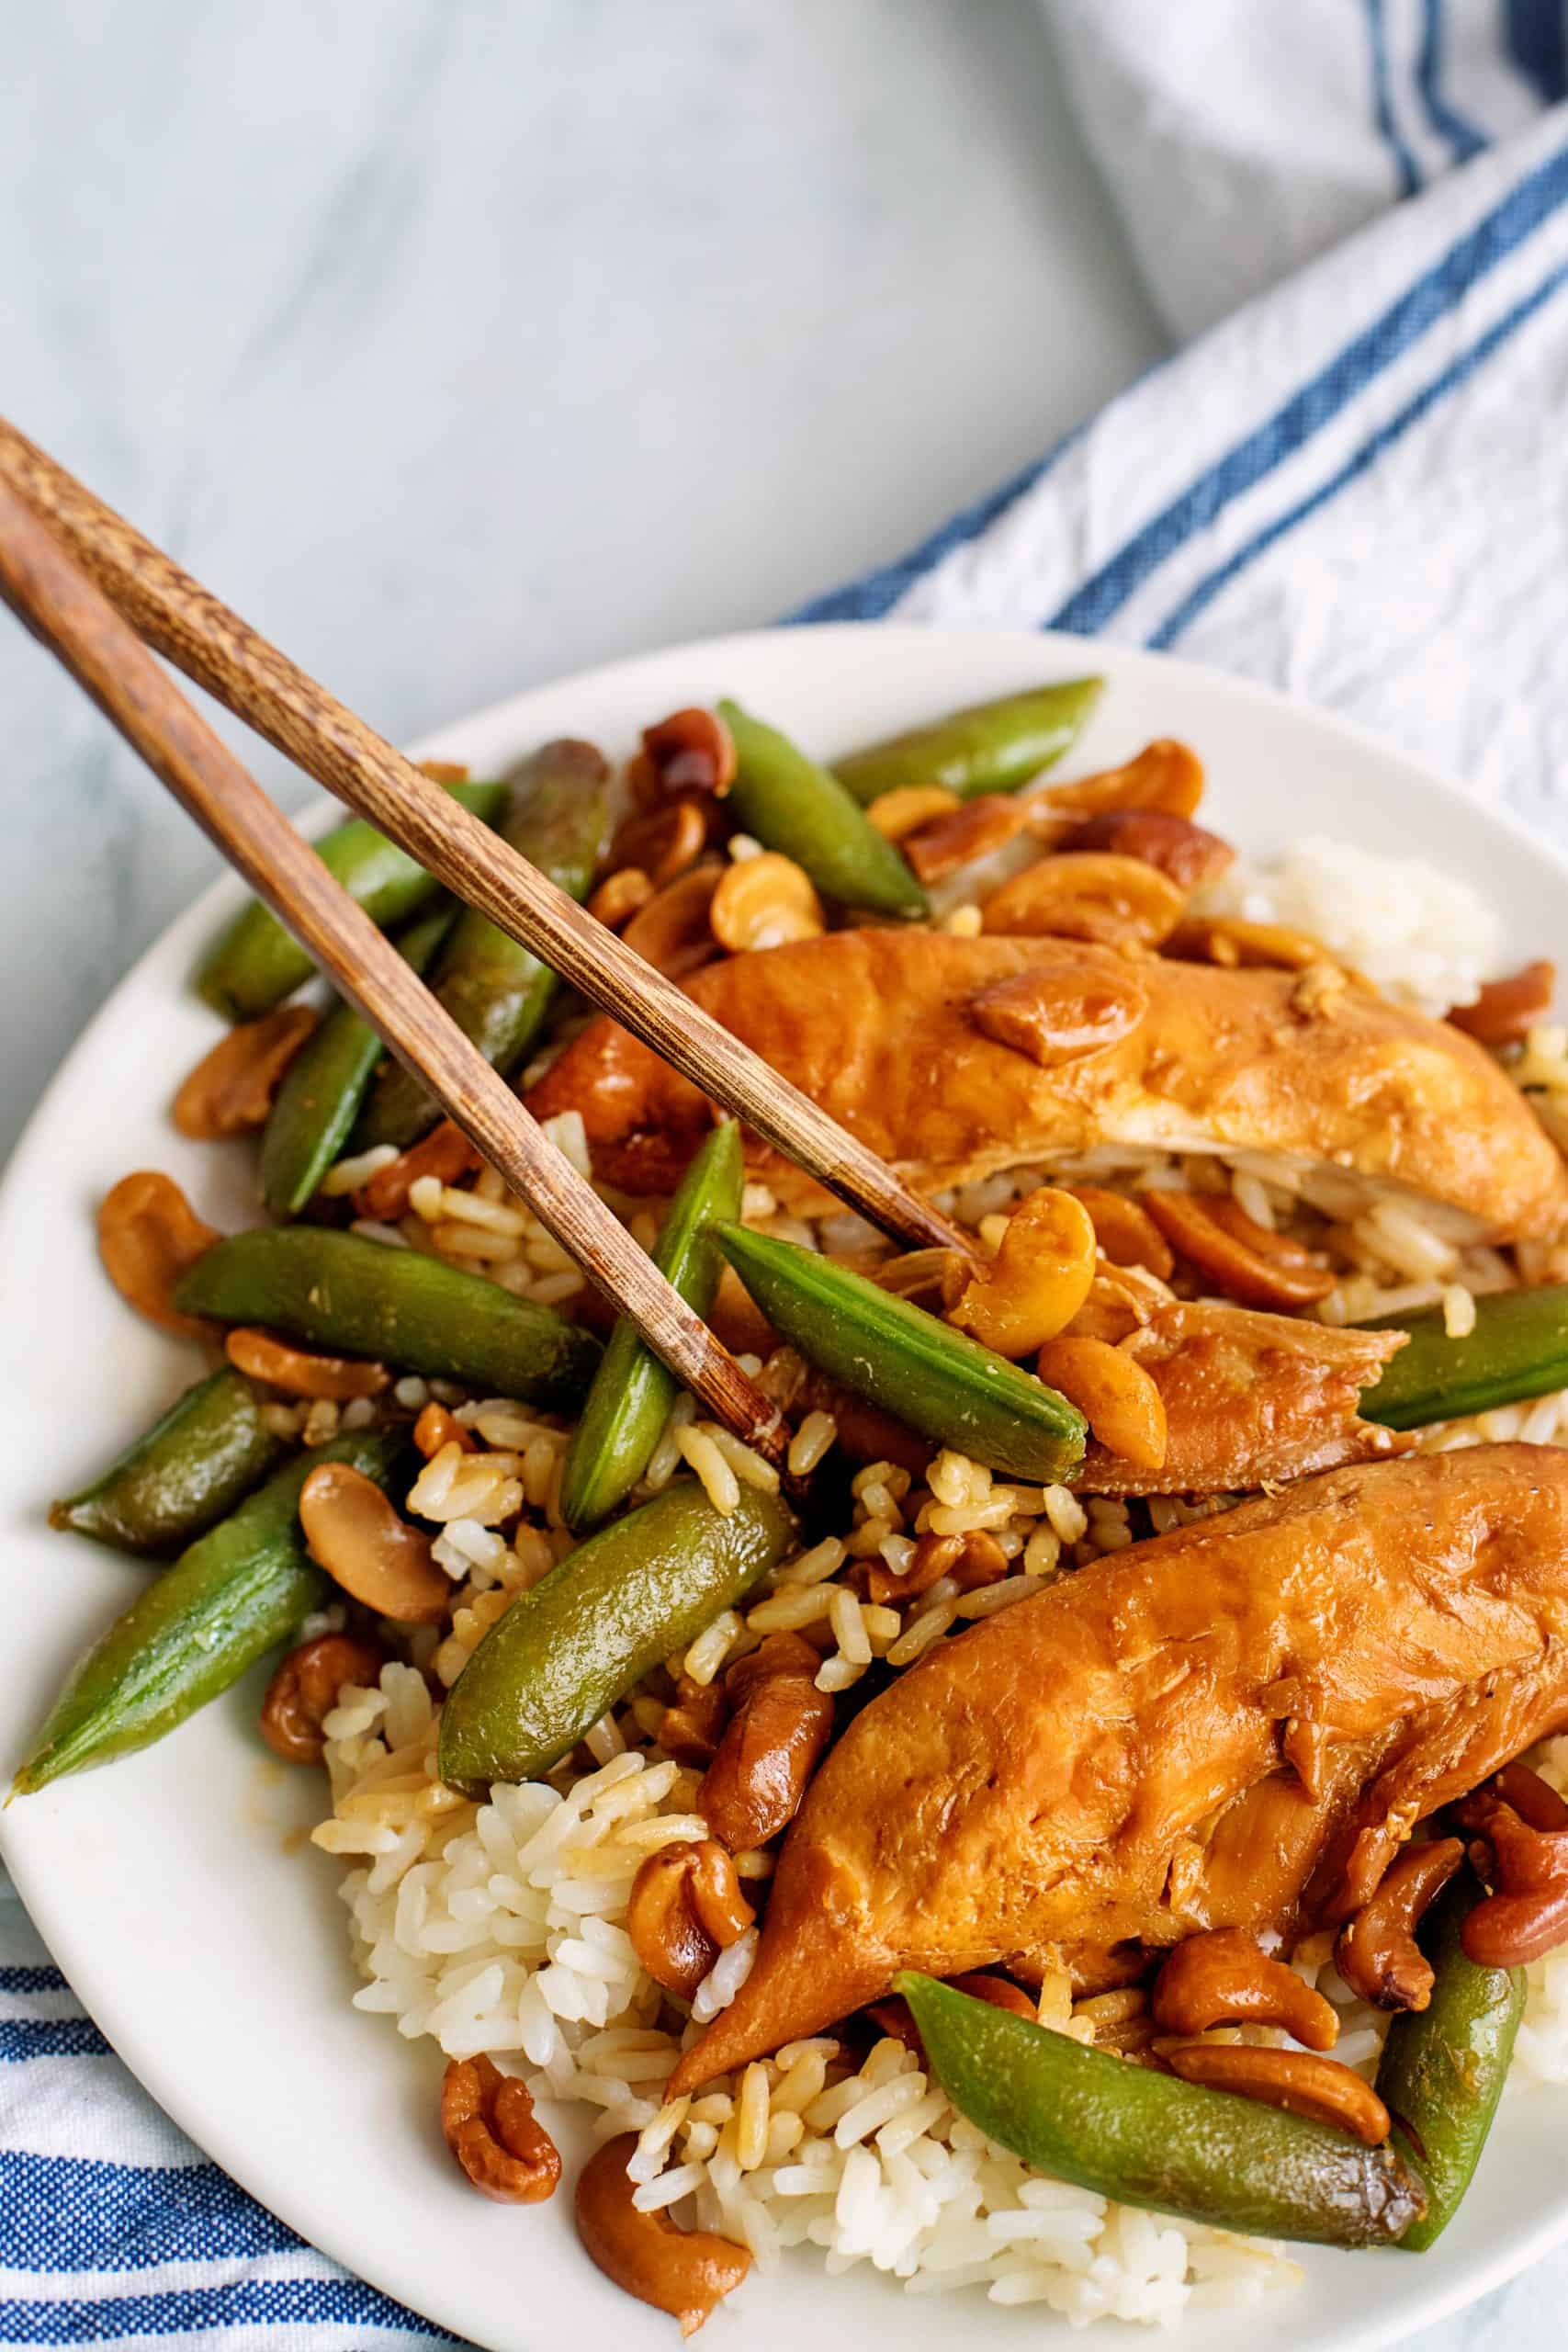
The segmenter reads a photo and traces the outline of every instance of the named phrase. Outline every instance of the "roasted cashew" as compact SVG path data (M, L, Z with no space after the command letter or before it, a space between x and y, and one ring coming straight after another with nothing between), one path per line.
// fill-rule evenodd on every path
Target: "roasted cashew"
M299 1645L284 1657L269 1680L258 1724L266 1744L287 1762L319 1763L324 1746L322 1723L337 1703L339 1692L350 1683L373 1690L378 1683L384 1656L372 1643L342 1634L326 1634Z
M1380 2145L1389 2135L1391 2121L1387 2108L1371 2086L1338 2061L1304 2052L1228 2044L1192 2042L1162 2051L1167 2065L1182 2079L1206 2087L1250 2098L1349 2132L1368 2145Z
M730 1669L726 1678L726 1700L734 1708L695 1802L714 1838L733 1854L761 1845L785 1826L798 1809L810 1777L831 1736L834 1711L831 1695L817 1690L815 1679L821 1660L799 1635L780 1633Z
M658 1984L683 1997L691 1998L720 1953L753 1923L754 1914L741 1893L731 1854L712 1838L662 1848L646 1858L634 1878L627 1905L626 1929L638 1961Z
M712 2233L678 2230L665 2211L643 2212L634 2205L636 2188L626 2168L637 2144L635 2135L625 2132L606 2142L591 2157L578 2178L574 2211L580 2238L594 2265L628 2294L678 2319L683 2337L694 2333L727 2294L741 2283L750 2268L750 2252Z
M1384 2009L1421 2011L1427 2006L1435 1979L1433 1969L1417 1946L1415 1931L1427 1908L1464 1860L1463 1841L1456 1838L1407 1847L1388 1870L1371 1897L1339 1931L1335 1949L1335 1963L1341 1976L1362 1997Z
M1178 1944L1167 1958L1155 1983L1152 1999L1154 2018L1165 2032L1197 2035L1221 2024L1247 2022L1275 2024L1314 2051L1328 2051L1337 2039L1338 2020L1331 2005L1282 1962L1266 1955L1250 1934L1231 1927L1197 1934Z
M454 1587L434 1559L430 1537L400 1518L379 1487L346 1462L321 1463L307 1477L299 1494L299 1520L311 1556L342 1589L378 1614L404 1623L438 1624L448 1612Z
M1303 1247L1255 1223L1229 1195L1201 1196L1186 1192L1152 1190L1141 1195L1144 1206L1172 1247L1228 1297L1245 1306L1266 1310L1288 1310L1319 1301L1335 1288L1336 1276L1315 1263Z
M521 2080L502 2075L491 2059L482 2053L465 2061L452 2061L446 2067L441 2092L441 2128L453 2154L475 2188L499 2202L542 2202L552 2195L561 2177L561 2158L552 2138L535 2116L532 2097Z

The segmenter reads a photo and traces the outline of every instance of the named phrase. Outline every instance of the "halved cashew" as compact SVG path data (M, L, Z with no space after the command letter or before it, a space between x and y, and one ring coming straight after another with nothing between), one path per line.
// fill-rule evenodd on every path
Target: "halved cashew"
M454 1182L480 1165L479 1154L468 1138L450 1119L443 1119L422 1139L377 1170L351 1196L357 1216L382 1221L394 1221L405 1215L413 1184L425 1175L435 1176L443 1184Z
M1103 851L1139 858L1159 868L1181 889L1190 893L1225 872L1235 861L1235 853L1227 842L1182 816L1166 810L1131 808L1103 810L1087 818L1055 845L1063 852Z
M943 1577L951 1577L961 1591L974 1590L1002 1579L1011 1565L998 1540L987 1532L977 1530L964 1533L942 1536L930 1533L919 1537L906 1569L897 1572L879 1561L868 1564L866 1585L869 1600L877 1604L917 1598Z
M1174 1295L1166 1283L1145 1269L1132 1265L1114 1265L1103 1257L1098 1263L1089 1295L1067 1329L1073 1337L1093 1337L1116 1346L1147 1326L1161 1310L1173 1303Z
M1027 799L1032 820L1049 820L1065 815L1088 816L1110 809L1157 810L1190 819L1201 797L1204 775L1201 763L1188 746L1173 739L1156 739L1122 766L1035 790Z
M807 874L793 860L778 853L765 852L732 863L719 876L709 909L709 922L716 940L735 953L761 950L822 935L827 928L821 903Z
M986 1264L958 1258L950 1271L946 1308L948 1319L998 1353L1013 1360L1032 1353L1066 1327L1086 1301L1094 1278L1096 1250L1093 1224L1082 1204L1067 1193L1044 1186L1026 1197L1010 1217L995 1261Z
M1184 920L1166 940L1164 953L1180 960L1211 962L1226 968L1257 967L1303 970L1325 960L1325 946L1314 934L1288 926L1225 916L1203 916Z
M1147 1012L1148 995L1129 967L1125 974L1088 978L1072 967L1046 961L979 990L969 1001L969 1017L983 1035L1022 1054L1045 1069L1108 1049L1132 1033Z
M1097 1442L1111 1453L1143 1469L1156 1470L1164 1466L1168 1447L1167 1413L1159 1388L1148 1371L1119 1347L1090 1336L1057 1336L1041 1348L1036 1365L1037 1376L1062 1394L1083 1413Z
M196 1215L179 1186L164 1173L136 1170L114 1184L98 1211L97 1235L100 1256L113 1283L128 1302L161 1327L186 1336L205 1336L209 1329L201 1319L183 1315L173 1305L173 1294L185 1275L220 1236Z
M624 820L612 841L605 864L612 872L629 865L646 873L656 889L661 889L691 867L702 854L709 837L709 821L704 804L695 796L685 794Z
M754 1914L742 1894L731 1854L712 1838L657 1849L642 1862L634 1879L628 1901L626 1929L638 1961L658 1984L690 1999L722 1951L737 1940L753 1922Z
M1494 1892L1474 1906L1465 1918L1461 1939L1466 1956L1477 1966L1507 1968L1525 1964L1568 1941L1568 1808L1541 1777L1516 1762L1455 1808L1460 1826L1491 1846Z
M344 1634L325 1634L298 1645L286 1656L272 1676L264 1697L259 1721L262 1737L276 1755L289 1762L320 1762L324 1747L323 1724L345 1685L376 1689L384 1661L383 1653L371 1643Z
M963 867L1008 845L1027 827L1027 809L1015 797L987 794L972 798L908 831L902 841L903 851L918 877L927 885L938 882Z
M987 899L982 913L985 933L1015 936L1061 936L1110 946L1156 946L1170 933L1181 917L1188 896L1166 874L1139 858L1109 853L1076 852L1046 855L1003 885Z
M1242 1305L1261 1309L1286 1310L1320 1301L1335 1288L1336 1276L1316 1263L1302 1245L1255 1223L1229 1195L1205 1195L1156 1189L1140 1195L1145 1209L1175 1250L1226 1296Z
M905 786L887 790L868 804L865 812L870 822L888 839L898 842L917 828L956 812L963 805L957 796L939 786Z
M1174 1269L1173 1252L1144 1206L1128 1195L1092 1184L1072 1184L1068 1188L1089 1212L1100 1250L1114 1266L1141 1266L1164 1282Z
M716 863L711 862L694 867L661 889L628 921L622 933L623 942L669 978L682 978L715 959L720 951L708 917L722 870Z
M737 773L737 753L731 731L717 713L701 707L687 707L643 730L640 752L628 763L627 780L635 802L644 808L654 806L666 793L702 792L719 797L728 793Z
M665 1754L679 1763L704 1770L712 1762L730 1712L723 1679L701 1685L684 1674L678 1679L674 1702L665 1709L657 1738Z
M485 2054L447 2064L441 2091L441 2123L448 2147L472 2185L495 2201L530 2203L547 2200L558 2184L562 2167L558 2149L534 2114L533 2098L521 2079L502 2075L491 2059Z
M238 1370L286 1393L301 1397L339 1401L373 1397L387 1388L392 1377L387 1367L377 1363L313 1353L259 1328L235 1327L227 1333L224 1351Z
M1386 2141L1392 2125L1388 2109L1371 2086L1338 2061L1301 2052L1197 2042L1163 2050L1166 2064L1183 2080L1251 2098L1345 2131L1371 2146Z
M1463 1840L1454 1838L1407 1847L1387 1871L1372 1896L1340 1930L1335 1946L1335 1963L1342 1978L1365 1999L1384 2009L1421 2011L1427 2007L1435 1979L1434 1970L1416 1944L1415 1931L1423 1916L1464 1860Z
M834 1712L832 1696L815 1688L819 1655L797 1635L780 1633L730 1669L725 1678L727 1699L734 1710L698 1792L695 1805L716 1839L733 1853L761 1846L784 1827L798 1809L811 1774L831 1737Z
M636 2187L626 2169L637 2144L636 2135L623 2132L595 2150L578 2178L574 2211L580 2239L593 2263L626 2292L678 2320L683 2338L692 2335L729 2292L742 2282L751 2267L750 2252L713 2233L679 2230L664 2211L643 2212L635 2204Z
M1152 2007L1156 2023L1167 2032L1194 2036L1224 2023L1265 2023L1279 2026L1313 2051L1330 2051L1337 2039L1338 2020L1333 2007L1282 1962L1266 1955L1250 1934L1233 1927L1197 1934L1176 1945L1164 1962L1153 1986Z
M1474 1001L1450 1009L1448 1022L1490 1047L1524 1043L1530 1028L1544 1021L1551 1011L1556 989L1556 967L1551 961L1540 958L1501 978L1483 984Z
M177 1131L195 1140L220 1140L265 1125L275 1095L288 1065L318 1025L319 1014L306 1004L284 1004L258 1020L231 1028L193 1069L178 1089L171 1110Z
M446 1615L454 1586L434 1561L430 1537L401 1519L378 1485L345 1462L318 1464L306 1479L299 1494L299 1518L310 1553L337 1585L380 1615L406 1623L439 1623Z
M587 913L610 929L617 930L651 900L655 888L649 876L639 866L626 865L609 875L594 890L587 902Z

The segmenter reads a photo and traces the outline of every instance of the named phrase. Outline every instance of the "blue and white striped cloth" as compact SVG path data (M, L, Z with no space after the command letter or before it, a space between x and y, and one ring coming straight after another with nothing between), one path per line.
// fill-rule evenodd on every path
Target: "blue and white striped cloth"
M1176 651L1243 672L1354 715L1531 816L1568 831L1557 775L1568 773L1568 703L1558 679L1568 628L1568 44L1560 0L1046 0L1088 126L1145 269L1177 332L1204 332L1021 475L908 554L795 616L1048 626ZM202 2157L143 2097L70 1995L14 1899L0 1894L0 2346L73 2346L154 2336L176 2346L336 2352L446 2340L310 2251Z

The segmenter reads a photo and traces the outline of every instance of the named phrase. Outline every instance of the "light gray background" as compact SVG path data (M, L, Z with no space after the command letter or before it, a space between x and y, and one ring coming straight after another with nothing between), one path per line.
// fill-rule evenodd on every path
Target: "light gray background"
M1162 336L1073 127L1032 0L53 0L7 10L0 101L0 406L394 739L547 676L671 639L761 622L892 554L1029 459L1160 353ZM215 868L211 853L40 651L0 618L0 790L8 866L0 943L0 1153L7 1148L72 1037L141 948ZM1421 2339L1422 2352L1544 2352L1561 2343L1568 2257ZM288 799L306 788L258 746L256 769Z

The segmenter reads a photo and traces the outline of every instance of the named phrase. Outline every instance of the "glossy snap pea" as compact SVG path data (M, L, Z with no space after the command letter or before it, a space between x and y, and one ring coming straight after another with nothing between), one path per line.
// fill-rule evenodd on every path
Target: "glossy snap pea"
M143 1555L172 1552L222 1519L275 1468L287 1448L261 1419L262 1394L237 1371L226 1367L187 1389L149 1430L124 1451L90 1487L51 1506L50 1521L54 1528L84 1533L119 1550Z
M994 2140L1044 2173L1120 2201L1238 2232L1352 2247L1394 2244L1426 2209L1421 2185L1388 2148L1369 2148L1348 2134L1247 2098L1198 2086L1091 2048L919 1973L904 1972L894 1982L913 2014L931 2068L954 2105Z
M564 1463L559 1506L568 1524L580 1532L597 1524L624 1500L647 1467L678 1392L680 1383L647 1345L634 1324L623 1316L615 1327ZM711 1232L714 1221L739 1218L744 1180L743 1151L739 1124L727 1120L715 1128L691 1164L671 1202L652 1255L654 1263L700 1317L707 1317L717 1286L724 1261Z
M1467 1869L1448 1886L1422 1924L1418 1940L1436 1973L1427 2008L1400 2013L1391 2023L1375 2085L1393 2120L1392 2143L1419 2173L1428 2193L1427 2213L1409 2228L1401 2243L1411 2251L1423 2251L1438 2238L1463 2198L1485 2143L1505 2083L1526 1999L1525 1971L1478 1967L1466 1957L1461 1941L1464 1919L1484 1892Z
M178 1286L179 1310L227 1323L260 1325L323 1348L379 1360L409 1372L461 1382L479 1390L561 1408L573 1408L585 1394L601 1356L598 1340L552 1310L514 1296L500 1285L431 1256L324 1227L299 1227L250 1229L225 1238L206 1252Z
M312 1469L324 1462L346 1462L385 1487L405 1445L401 1435L364 1431L341 1438L299 1456L180 1555L99 1638L71 1674L16 1777L16 1792L31 1793L57 1778L110 1761L155 1742L232 1683L324 1600L331 1587L307 1551L298 1517L299 1492Z
M961 797L1012 791L1055 763L1076 739L1098 700L1104 681L1090 675L965 707L931 724L908 730L835 763L834 773L859 802L865 805L888 790L911 786L939 786Z
M1360 1402L1361 1417L1398 1430L1408 1430L1549 1394L1568 1385L1568 1283L1483 1295L1475 1300L1475 1327L1466 1338L1450 1339L1440 1307L1414 1317L1386 1317L1364 1328L1404 1329L1409 1338Z
M843 1386L884 1408L938 1445L949 1445L1010 1476L1050 1484L1071 1476L1083 1456L1088 1427L1083 1415L1056 1391L940 1319L815 1251L728 1223L715 1227L718 1243L767 1319L804 1357Z
M195 977L196 989L213 1008L232 1021L250 1020L268 1011L310 978L315 967L306 953L265 905L254 899L236 916L202 959ZM414 860L364 820L355 819L321 837L313 845L329 870L381 928L388 928L414 913L434 896L439 886ZM504 802L506 788L502 782L461 782L445 787L472 813L489 821Z
M378 1035L350 1004L339 1002L289 1065L276 1097L261 1145L262 1192L268 1209L279 1216L297 1216L313 1197L324 1175L345 1145L384 1048ZM415 973L423 973L455 922L455 909L447 907L409 927L396 941L400 954Z
M505 1074L516 1067L537 1035L561 985L553 970L471 908L462 914L433 968L432 990L486 1058ZM546 745L511 778L512 801L498 828L503 839L569 895L580 901L586 896L601 850L606 822L608 768L600 752L588 742L564 739ZM389 1143L401 1151L424 1133L438 1116L438 1107L415 1077L389 1058L376 1079L356 1140L365 1148Z
M742 831L800 865L821 892L845 906L908 920L923 919L930 911L926 895L901 853L869 822L854 797L836 777L810 760L780 732L726 699L716 706L734 740L739 768L726 805Z
M448 1784L474 1789L492 1781L523 1781L546 1771L650 1668L687 1645L784 1557L794 1532L790 1513L780 1498L743 1486L735 1510L721 1515L694 1480L682 1480L582 1544L515 1602L481 1639L442 1709L437 1772Z

